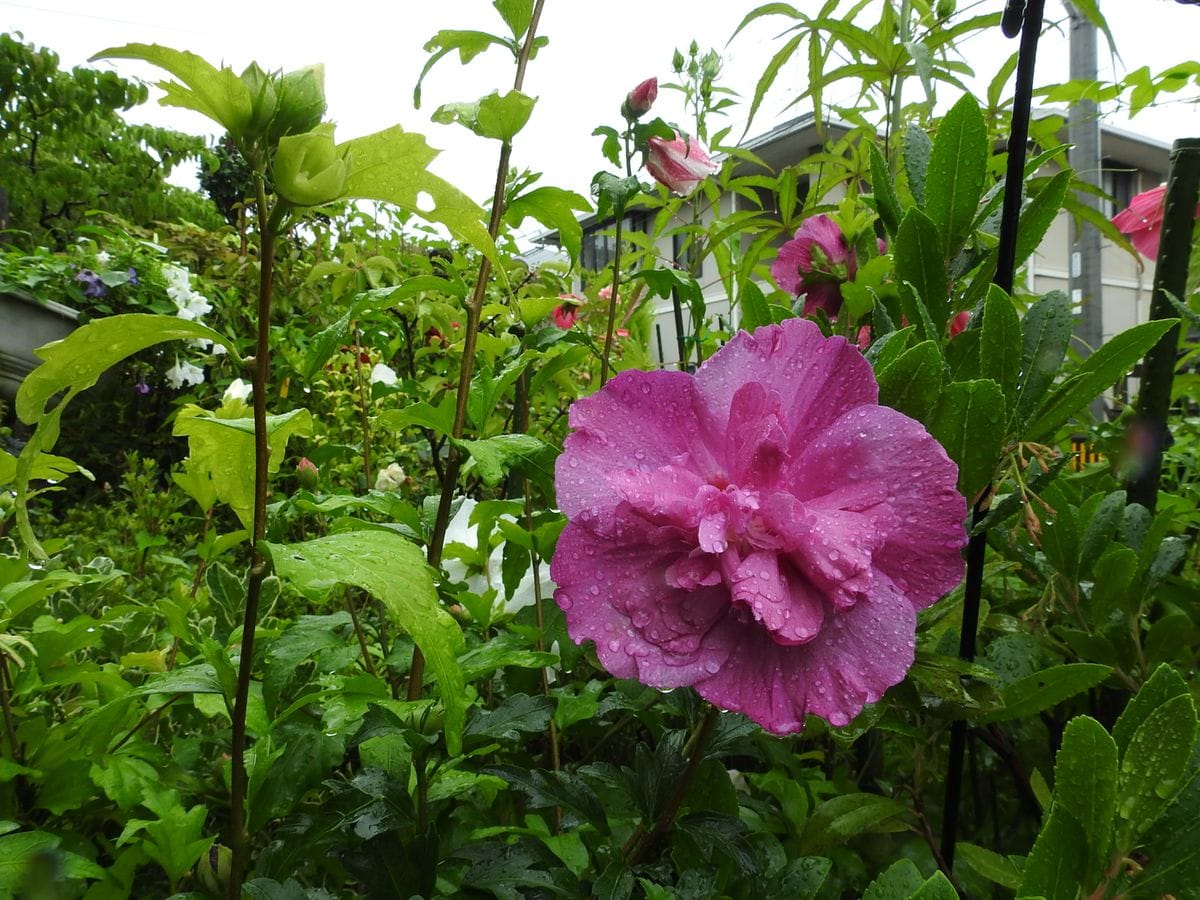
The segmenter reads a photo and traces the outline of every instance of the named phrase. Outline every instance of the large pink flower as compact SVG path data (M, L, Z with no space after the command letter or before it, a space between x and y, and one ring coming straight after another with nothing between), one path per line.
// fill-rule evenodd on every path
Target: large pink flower
M827 215L821 214L806 219L791 239L781 247L772 266L771 273L777 285L783 290L806 298L803 310L805 316L812 315L818 309L823 309L830 318L835 318L842 304L841 283L854 279L857 268L857 260L840 227ZM885 252L886 246L879 240L880 253Z
M700 182L717 171L719 167L710 158L707 151L697 139L681 137L677 132L675 138L670 142L658 137L650 137L646 154L646 168L655 179L670 190L681 195L690 194Z
M777 734L799 731L808 712L841 726L903 678L913 659L916 614L956 585L962 576L965 502L956 489L956 466L919 423L877 403L878 388L867 360L842 338L824 338L815 324L799 319L737 335L693 374L673 371L626 371L570 409L571 433L555 470L559 505L568 518L550 569L573 640L594 640L600 660L611 673L664 689L690 685L715 705L740 711Z
M1114 226L1129 238L1135 249L1151 260L1157 259L1161 235L1165 203L1166 185L1164 184L1133 197L1128 207L1112 218ZM1200 219L1200 205L1197 205L1196 217Z

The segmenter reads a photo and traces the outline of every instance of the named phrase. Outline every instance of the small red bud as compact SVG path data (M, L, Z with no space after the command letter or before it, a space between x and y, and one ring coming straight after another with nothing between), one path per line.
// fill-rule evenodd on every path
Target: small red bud
M297 478L301 486L305 489L311 491L317 488L319 481L319 471L316 465L304 456L298 462L296 466L296 472Z

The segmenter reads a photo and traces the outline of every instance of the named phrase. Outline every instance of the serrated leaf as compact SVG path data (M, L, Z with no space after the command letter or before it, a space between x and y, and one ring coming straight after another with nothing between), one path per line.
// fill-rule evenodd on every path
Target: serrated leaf
M484 211L465 194L448 182L428 171L428 165L440 152L428 146L423 135L405 131L397 125L384 130L339 144L336 149L338 156L351 162L343 195L349 198L373 200L391 203L431 221L444 225L456 239L468 242L494 263L498 262L496 247L482 223Z
M133 43L118 47L108 48L92 56L89 61L101 59L133 59L146 61L170 73L183 84L159 83L167 93L159 103L198 111L232 134L237 141L243 138L253 116L253 99L248 86L232 69L225 67L218 69L198 55L154 44Z
M988 880L1007 888L1016 889L1020 884L1021 870L1010 860L988 849L966 842L956 843L956 854L975 872Z
M445 713L445 731L448 751L452 756L460 753L466 705L465 685L457 659L466 647L460 628L438 600L433 574L417 546L394 533L382 531L356 531L335 534L299 544L265 544L278 574L313 599L323 599L334 585L349 584L366 590L381 601L394 622L410 634L436 675Z
M1114 491L1103 497L1097 506L1086 526L1080 542L1079 571L1081 577L1087 577L1096 563L1108 548L1121 521L1126 504L1126 491Z
M1197 733L1197 716L1194 701L1189 693L1172 697L1155 708L1138 727L1130 739L1121 760L1117 813L1124 822L1118 830L1119 847L1130 846L1135 838L1150 827L1182 788Z
M1070 378L1048 396L1024 432L1026 439L1035 441L1050 437L1075 414L1087 408L1090 401L1114 384L1131 370L1136 363L1165 333L1178 324L1178 319L1162 319L1143 323L1112 337L1087 357Z
M948 299L948 279L942 239L937 224L919 209L913 208L906 213L899 227L893 250L897 280L910 284L933 324L934 333L925 336L932 339L939 339L943 336L949 316Z
M902 152L905 170L910 190L918 206L924 207L926 196L926 186L928 165L933 146L927 134L915 124L910 123L904 132Z
M943 446L959 468L958 486L961 493L971 499L989 483L996 469L1004 439L1006 418L1004 396L999 386L994 381L982 379L948 384L943 391L940 405L930 424L930 432Z
M1088 851L1086 871L1089 876L1089 883L1097 882L1107 861L1112 838L1117 799L1118 757L1116 744L1101 724L1088 716L1077 716L1067 724L1055 764L1055 805L1071 815L1086 836Z
M563 248L567 251L573 266L577 260L581 249L583 228L576 214L589 212L592 208L586 198L575 192L552 186L536 187L512 199L504 211L505 221L515 228L519 228L525 217L533 218L544 226L557 232Z
M513 741L519 741L521 733L538 733L546 730L553 714L555 704L550 698L543 696L532 696L518 693L507 697L495 710L478 710L468 721L464 731L464 738L473 736Z
M1086 843L1084 833L1073 817L1057 806L1053 806L1026 861L1017 895L1021 898L1042 898L1046 900L1076 900L1084 870L1086 857L1077 850Z
M938 226L942 239L941 259L948 260L956 254L969 235L982 192L989 150L986 124L976 101L968 92L947 113L939 125L930 154L927 173L924 210Z
M493 486L498 485L510 469L518 468L547 477L552 477L553 448L539 439L527 434L506 434L480 440L465 440L457 443L474 460L477 472L486 485Z
M562 771L557 772L532 769L508 765L485 766L484 772L496 775L506 781L510 786L526 795L529 805L535 808L562 807L569 810L604 834L608 833L608 825L604 806L591 787L578 776Z
M1003 707L983 717L983 721L990 722L1006 721L1035 715L1095 686L1105 680L1112 670L1109 666L1087 663L1072 663L1049 667L1012 683L1000 691L1000 696L1004 703Z
M901 211L892 181L891 174L881 152L874 142L868 142L867 145L870 158L872 190L875 200L875 207L885 231L889 237L894 239L898 230L901 218Z
M1060 370L1073 328L1073 320L1070 302L1065 294L1059 291L1052 291L1036 302L1028 310L1021 322L1022 338L1021 369L1017 385L1017 405L1011 412L1016 434L1022 434L1021 427L1037 407Z
M927 421L941 394L943 378L943 360L937 344L928 340L913 346L877 373L880 404L892 407L922 422Z
M1012 301L1003 290L996 286L992 286L985 301L983 322L981 331L979 360L981 377L991 379L1000 385L1009 408L1015 403L1017 382L1021 367L1022 340L1020 319Z
M799 842L800 852L809 854L840 845L850 838L869 832L886 832L898 830L906 826L895 820L908 811L905 805L893 799L873 794L857 793L834 797L820 804L813 812L805 826Z

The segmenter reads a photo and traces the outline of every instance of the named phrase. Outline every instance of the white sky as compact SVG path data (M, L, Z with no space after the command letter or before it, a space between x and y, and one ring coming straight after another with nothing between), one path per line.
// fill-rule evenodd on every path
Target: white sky
M412 108L412 89L426 58L422 44L439 29L464 28L502 32L505 27L487 0L374 0L290 0L206 0L202 4L157 0L63 0L0 2L0 22L6 31L21 31L26 41L57 51L64 66L78 65L103 48L131 42L158 43L192 51L240 70L253 59L268 69L292 69L313 62L325 62L329 116L338 123L338 139L362 135L397 123L426 135L431 145L445 150L432 168L479 200L491 194L497 147L457 126L434 125L428 118L441 102L472 100L496 88L510 89L512 61L498 48L461 67L456 54L441 61L426 80L422 109ZM726 82L749 102L758 76L779 43L773 39L788 23L779 17L758 21L725 47L742 16L759 4L724 0L547 0L539 31L551 42L529 66L525 91L540 98L530 123L515 141L513 164L545 172L544 182L586 192L593 173L606 165L591 131L598 124L617 124L619 104L631 86L652 74L669 81L672 50L693 40L726 53ZM1164 0L1100 0L1123 54L1118 73L1149 65L1152 71L1195 57L1200 31L1200 8ZM1128 120L1115 115L1108 121L1164 141L1200 134L1200 106L1175 103ZM758 134L779 120L811 109L804 104L782 111L804 82L806 61L796 60L783 70L751 131ZM984 84L1016 44L996 31L963 49ZM192 112L160 107L152 100L127 117L195 133L211 133L207 120ZM1067 79L1066 29L1042 38L1038 63L1039 83ZM144 64L120 60L100 63L128 77L159 78L162 73ZM681 116L675 95L662 93L655 111L669 120ZM1051 21L1065 16L1059 0L1049 0L1046 15ZM979 0L976 12L999 11L1003 0ZM1101 74L1114 68L1102 39ZM817 8L816 0L791 0L798 9Z

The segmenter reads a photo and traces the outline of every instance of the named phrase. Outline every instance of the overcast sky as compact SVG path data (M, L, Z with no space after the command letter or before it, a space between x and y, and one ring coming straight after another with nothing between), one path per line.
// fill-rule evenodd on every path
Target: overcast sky
M462 28L501 31L503 26L488 0L341 0L337 1L213 0L189 4L159 0L61 0L0 2L0 19L6 31L21 31L26 41L56 50L65 66L78 65L103 48L131 42L154 42L192 51L240 71L252 59L269 69L292 69L313 62L325 62L329 116L338 123L338 139L362 135L398 123L445 151L432 167L480 200L491 193L497 148L457 126L434 125L428 118L440 103L474 99L498 87L506 91L512 83L512 61L494 49L463 68L454 55L441 61L426 81L422 109L412 107L412 89L426 58L422 44L439 29ZM722 0L547 0L539 32L551 41L529 67L525 91L540 98L532 120L515 142L513 164L545 172L545 182L585 192L594 172L605 165L592 131L598 123L616 124L620 102L631 86L652 74L668 81L672 51L695 40L725 53L727 83L749 101L756 80L772 54L785 19L760 20L726 46L739 21L757 3ZM1119 43L1118 74L1148 64L1153 71L1197 56L1200 8L1164 0L1100 0ZM1200 106L1175 103L1128 120L1117 116L1109 121L1164 141L1200 134ZM811 110L806 104L783 110L805 80L804 61L798 60L784 69L750 132L757 133L788 116ZM1015 45L996 30L963 49L984 84ZM160 107L153 101L129 113L129 118L198 133L211 133L208 122L196 113ZM1039 82L1065 80L1067 73L1065 30L1044 37L1039 54ZM143 64L120 60L98 63L129 77L159 78L157 70ZM668 119L680 116L680 107L664 94L656 111ZM1054 21L1065 16L1059 0L1048 0L1047 18ZM976 12L999 11L1003 0L981 0ZM1102 42L1101 72L1113 73L1113 61ZM816 7L815 0L792 0L796 8Z

